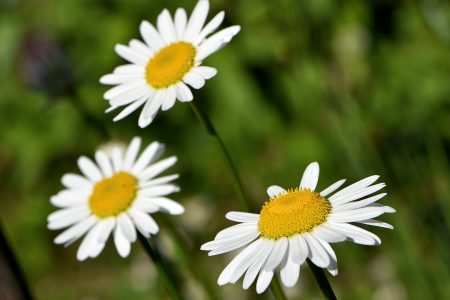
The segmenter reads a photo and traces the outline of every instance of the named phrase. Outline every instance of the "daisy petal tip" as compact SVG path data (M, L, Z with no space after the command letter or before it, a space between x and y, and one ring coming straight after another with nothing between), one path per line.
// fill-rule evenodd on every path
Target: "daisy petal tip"
M338 274L338 270L329 270L329 273L333 276L337 276Z

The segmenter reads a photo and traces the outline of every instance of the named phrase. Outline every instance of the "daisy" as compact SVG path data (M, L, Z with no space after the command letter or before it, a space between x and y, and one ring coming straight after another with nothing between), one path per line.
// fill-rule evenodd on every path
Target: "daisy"
M356 223L393 229L392 225L373 219L385 213L395 212L394 208L375 203L387 194L383 193L369 196L386 186L384 183L373 184L380 176L370 176L351 185L330 196L334 192L344 183L346 179L338 181L319 193L315 191L319 175L319 166L317 162L313 162L306 168L298 188L286 190L278 186L270 186L267 191L270 198L263 206L259 214L240 212L228 212L225 218L240 223L219 232L213 241L202 245L201 250L209 251L210 256L229 252L248 244L228 265L219 276L218 285L234 283L245 274L242 287L247 290L257 277L256 291L261 294L270 284L277 266L283 283L286 287L293 287L298 280L301 266L308 257L315 265L327 269L334 277L338 273L336 256L329 243L347 241L367 245L381 245L381 239L375 234L349 223Z
M193 101L193 95L188 85L196 90L204 86L206 80L212 78L218 71L214 68L206 66L201 66L204 59L224 46L240 31L240 26L231 26L211 35L220 25L224 18L224 11L219 12L209 23L205 24L209 9L209 0L199 0L189 19L184 8L178 8L173 19L166 8L158 15L156 28L145 20L140 25L140 32L144 42L133 38L127 46L118 44L115 48L116 53L130 63L119 66L110 74L101 77L100 82L109 85L117 85L105 93L104 97L110 105L106 112L112 111L119 107L125 107L113 120L117 121L124 118L143 105L138 123L141 128L148 126L160 109L164 111L172 108L177 99L183 102Z
M102 251L109 236L113 235L115 245L120 256L127 257L130 251L130 243L135 242L137 237L136 229L146 238L158 233L159 228L156 222L149 214L161 211L174 215L178 215L184 213L184 208L178 203L165 197L173 192L179 191L179 188L170 182L178 178L177 174L155 178L159 174L175 164L177 158L173 156L156 162L164 150L163 145L157 142L152 143L138 156L141 143L141 138L134 137L125 151L119 146L113 147L109 153L99 149L95 154L95 162L85 156L78 158L78 166L82 174L65 174L62 178L62 183L66 188L50 198L51 203L60 209L48 215L48 229L57 230L69 227L55 238L54 243L68 245L86 234L77 252L77 259L81 261L89 257L95 258Z

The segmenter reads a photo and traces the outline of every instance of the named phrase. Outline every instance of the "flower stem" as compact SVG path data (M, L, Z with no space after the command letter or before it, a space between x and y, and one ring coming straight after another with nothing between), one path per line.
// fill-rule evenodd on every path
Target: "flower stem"
M7 240L0 227L0 277L2 279L4 286L0 290L5 293L4 296L10 296L15 299L20 299L31 300L32 298L31 294L25 279L18 263L11 248L8 244Z
M142 234L138 233L138 238L147 254L149 255L157 269L159 277L163 285L172 299L176 299L179 300L183 299L179 291L179 286L175 277L169 270L163 260L162 257L156 247L152 247L146 238Z
M204 110L194 101L191 101L190 104L193 110L197 117L204 126L209 134L213 136L217 141L222 151L224 157L230 170L233 180L235 187L238 191L240 208L245 211L249 211L251 206L242 184L242 182L236 168L226 147L220 136L218 134L208 116Z
M275 273L270 284L270 288L276 300L287 300L287 299L281 287L281 285L277 275Z
M190 104L193 110L197 117L204 126L209 134L213 136L217 141L221 149L228 166L232 175L235 187L237 189L239 196L239 204L241 209L245 211L250 211L251 205L249 200L246 194L241 180L236 168L226 147L223 141L215 129L212 123L207 114L195 101L191 101ZM271 289L274 296L277 300L283 300L287 299L282 289L279 280L275 274L271 283Z
M308 259L307 258L307 262L319 286L322 292L326 299L333 300L337 299L331 286L324 273L323 269L317 266Z

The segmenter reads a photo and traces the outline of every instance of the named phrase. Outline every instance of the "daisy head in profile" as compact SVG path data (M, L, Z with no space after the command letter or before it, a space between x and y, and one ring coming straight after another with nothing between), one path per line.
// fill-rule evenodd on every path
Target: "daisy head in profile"
M130 244L136 241L138 231L147 238L158 233L159 227L150 214L160 211L175 215L182 214L185 210L180 204L166 197L170 194L180 189L170 182L178 178L178 174L156 177L161 173L176 163L177 158L174 156L157 161L164 151L164 146L157 142L150 143L139 156L141 139L135 136L126 149L119 146L112 147L108 152L101 150L96 151L94 161L84 156L78 159L78 164L81 174L65 174L62 178L63 190L51 197L51 203L59 209L48 216L48 228L52 230L66 229L54 239L54 243L68 245L85 235L78 249L77 259L81 261L89 257L95 258L103 249L108 238L112 234L119 256L126 257L130 252Z
M334 277L338 272L336 255L329 243L348 241L365 245L380 245L380 237L354 224L360 224L393 229L391 225L375 219L382 214L396 212L391 207L375 203L387 194L383 193L372 195L384 187L384 183L373 184L380 176L369 176L334 193L346 180L340 180L320 192L316 191L319 175L319 164L313 161L305 170L299 186L291 189L285 189L275 185L268 188L267 192L270 199L264 204L259 214L240 212L228 212L226 218L239 224L220 231L211 242L202 245L201 250L209 251L209 255L219 255L246 246L228 265L219 276L218 285L234 283L244 275L243 288L247 290L257 277L256 288L258 293L264 292L272 280L275 270L279 270L282 283L287 287L295 286L300 274L300 266L309 258L316 266L327 269Z
M217 69L202 65L204 59L224 46L240 31L240 26L232 26L214 33L221 24L224 18L224 11L220 12L205 25L209 9L209 0L199 0L189 19L184 8L177 8L173 19L166 8L158 15L156 28L149 22L143 20L140 26L140 31L143 41L132 39L128 45L116 45L115 49L117 54L129 62L114 69L113 73L105 75L99 79L101 83L114 86L105 93L104 97L110 105L106 112L112 111L120 107L122 111L115 117L113 121L121 120L143 105L138 122L140 127L145 127L150 124L160 109L164 111L172 108L177 99L183 102L193 101L193 95L190 88L199 89L205 84L205 80L209 79L216 75Z

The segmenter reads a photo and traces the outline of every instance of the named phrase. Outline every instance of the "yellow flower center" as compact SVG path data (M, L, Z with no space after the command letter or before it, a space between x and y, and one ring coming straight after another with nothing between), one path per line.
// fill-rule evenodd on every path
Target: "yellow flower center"
M146 79L149 85L158 89L165 88L181 81L184 76L193 66L196 53L196 48L191 43L183 42L177 42L163 48L151 59L149 61L146 67Z
M135 177L125 172L119 172L109 178L104 179L96 184L89 199L89 205L93 214L100 218L106 218L112 216L116 216L130 207L136 196L137 185L138 183Z
M262 236L269 239L278 239L284 237L289 237L298 234L309 232L315 227L325 222L331 210L331 206L329 202L319 194L309 189L295 188L273 197L263 205L260 214L260 218L258 224L258 228Z

